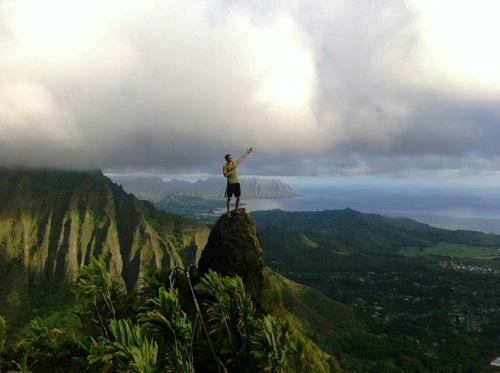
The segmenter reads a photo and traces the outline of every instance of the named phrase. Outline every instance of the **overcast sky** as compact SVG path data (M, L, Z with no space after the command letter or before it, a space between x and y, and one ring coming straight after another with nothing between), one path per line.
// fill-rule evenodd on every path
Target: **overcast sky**
M500 169L500 51L498 47L500 2L493 0L422 0L228 1L30 0L0 0L0 163L6 165L58 166L72 168L99 167L114 173L135 170L157 170L162 173L220 173L224 153L238 155L251 145L256 149L241 171L257 175L497 175Z

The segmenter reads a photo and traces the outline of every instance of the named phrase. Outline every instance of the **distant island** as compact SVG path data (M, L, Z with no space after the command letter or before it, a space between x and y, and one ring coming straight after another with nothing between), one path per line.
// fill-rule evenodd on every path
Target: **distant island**
M224 197L226 181L223 177L211 177L204 179L200 179L192 183L187 181L175 179L169 181L165 181L159 177L155 176L130 176L110 175L109 177L115 182L122 185L125 190L135 195L139 198L155 202L159 202L170 196L185 196L196 197L204 199L216 199ZM291 186L277 179L251 178L247 178L241 177L245 198L291 198L298 195Z

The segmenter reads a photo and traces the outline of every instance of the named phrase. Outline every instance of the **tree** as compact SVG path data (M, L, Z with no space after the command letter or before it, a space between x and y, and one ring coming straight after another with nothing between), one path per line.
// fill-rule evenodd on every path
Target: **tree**
M209 332L214 344L218 346L218 351L225 365L229 367L234 366L248 367L248 362L251 358L250 353L250 338L255 329L255 323L254 319L255 309L250 296L246 294L244 285L240 277L221 276L216 272L209 270L197 285L196 288L199 292L208 296L204 303L207 307L206 314Z
M144 337L140 325L134 324L129 320L111 320L110 325L110 330L113 338L112 342L102 337L92 341L92 345L88 357L88 361L90 365L97 364L102 364L105 371L128 371L142 373L153 373L158 371L158 363L157 359L158 351L158 345L154 340Z
M76 354L77 346L70 338L68 338L63 330L56 328L50 328L46 326L42 319L36 317L30 324L27 330L18 340L14 345L14 354L18 360L13 362L20 370L25 371L29 369L35 369L38 371L45 371L57 367L70 369L72 357Z
M252 354L259 362L259 366L266 372L280 373L284 372L288 364L288 355L291 354L298 356L304 351L304 339L291 339L290 322L280 320L271 315L266 315L264 318L257 321L257 329L252 339Z
M160 344L162 353L166 358L166 368L176 372L190 372L194 371L193 353L192 349L193 339L193 326L186 314L181 308L176 290L167 291L162 286L158 291L158 297L150 298L144 312L139 315L139 322L143 324L145 328Z
M108 328L109 320L116 319L116 311L115 306L116 298L124 293L122 286L113 280L111 274L106 270L104 261L92 257L90 264L82 268L75 284L72 289L77 299L77 305L75 308L75 313L79 318L85 328L90 328L94 330L100 330L102 334L109 338Z

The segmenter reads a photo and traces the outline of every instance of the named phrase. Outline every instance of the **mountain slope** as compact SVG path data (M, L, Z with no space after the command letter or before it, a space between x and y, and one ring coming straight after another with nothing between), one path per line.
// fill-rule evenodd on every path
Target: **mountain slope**
M253 212L252 214L259 231L266 230L270 238L274 233L293 237L299 241L308 241L304 238L311 236L319 246L328 247L338 252L363 252L367 253L388 252L396 252L406 246L427 246L439 242L459 243L477 246L500 246L500 236L492 234L470 231L454 231L437 228L405 218L393 218L376 214L362 213L348 208L343 210L334 210L311 212L290 212L278 210Z
M369 336L365 326L356 316L351 308L324 295L320 292L308 286L300 284L266 268L265 275L267 285L266 302L271 310L288 319L307 337L327 352L337 357L341 355L343 349L347 349L346 344L353 343L354 340L360 340Z
M23 298L28 288L40 284L49 288L55 284L70 283L76 279L79 269L94 256L105 259L112 276L123 281L129 290L138 285L141 269L150 265L158 267L178 265L186 261L195 262L205 244L209 231L207 227L185 218L156 211L151 205L143 203L112 182L99 171L84 172L52 170L0 169L0 313L12 314L27 301Z
M497 285L500 274L500 236L470 231L452 231L435 228L404 218L392 218L345 209L340 211L300 212L268 211L252 213L262 243L265 263L273 270L295 281L318 290L330 298L350 306L356 319L362 320L367 332L350 336L344 333L345 338L331 338L332 346L344 369L348 371L418 372L439 371L487 371L489 362L498 354L498 322L500 311L500 290Z

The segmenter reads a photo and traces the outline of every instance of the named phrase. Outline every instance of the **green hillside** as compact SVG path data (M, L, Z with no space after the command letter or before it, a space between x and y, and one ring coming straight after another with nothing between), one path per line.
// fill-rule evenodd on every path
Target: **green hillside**
M345 251L351 253L355 251L375 253L380 252L396 252L405 246L429 246L438 242L456 243L482 247L500 246L500 236L492 234L470 231L454 231L437 228L405 218L393 218L381 215L362 213L348 208L343 210L333 210L314 212L289 212L278 210L253 212L252 215L259 229L270 233L274 227L278 228L280 234L284 232L293 235L294 239L313 236L316 243L340 252Z
M361 320L366 327L365 341L355 338L337 340L333 347L343 367L351 371L401 371L416 372L439 371L483 371L499 352L500 289L497 285L500 279L499 262L500 236L469 231L451 231L435 228L403 218L391 218L347 209L339 211L304 212L265 211L252 213L263 247L265 263L279 273L297 282L313 287L332 299L350 306L356 319Z
M194 221L178 216L156 211L152 206L141 202L112 182L99 171L80 171L9 169L0 169L0 314L10 316L11 325L22 325L23 320L44 308L52 308L54 304L64 303L70 298L66 285L76 279L79 270L94 256L103 259L113 277L121 281L129 289L135 288L140 280L140 271L147 266L172 266L196 261L207 240L209 231L207 227Z
M353 310L344 304L334 301L313 288L300 284L288 279L266 268L266 278L269 288L267 296L269 309L290 319L302 333L334 356L340 353L339 346L350 340L361 338L366 335L366 328L355 316Z

